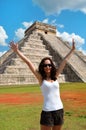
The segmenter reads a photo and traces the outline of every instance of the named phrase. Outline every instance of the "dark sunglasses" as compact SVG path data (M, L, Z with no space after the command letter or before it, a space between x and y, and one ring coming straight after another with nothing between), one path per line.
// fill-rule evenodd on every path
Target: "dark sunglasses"
M48 67L46 66L51 67L53 66L50 64L44 64L43 67Z

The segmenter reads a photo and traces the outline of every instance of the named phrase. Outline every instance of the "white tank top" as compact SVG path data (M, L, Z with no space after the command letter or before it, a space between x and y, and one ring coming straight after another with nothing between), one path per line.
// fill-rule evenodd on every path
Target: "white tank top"
M48 80L43 80L41 87L42 93L44 97L44 101L43 110L46 111L51 111L58 110L63 108L63 106L60 96L59 88L59 84L57 80L52 82L46 81Z

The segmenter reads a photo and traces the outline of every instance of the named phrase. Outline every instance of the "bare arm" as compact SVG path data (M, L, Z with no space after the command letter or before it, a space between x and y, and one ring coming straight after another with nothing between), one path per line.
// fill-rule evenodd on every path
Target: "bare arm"
M24 55L18 48L18 44L16 44L12 41L10 44L10 48L16 53L17 53L22 60L28 65L30 69L39 81L40 81L40 75L37 71L35 67L30 60L31 59L29 59L25 56Z
M72 40L72 48L70 52L65 56L58 69L57 72L56 76L58 77L59 75L63 70L68 60L71 56L73 53L75 49L75 43L73 38Z

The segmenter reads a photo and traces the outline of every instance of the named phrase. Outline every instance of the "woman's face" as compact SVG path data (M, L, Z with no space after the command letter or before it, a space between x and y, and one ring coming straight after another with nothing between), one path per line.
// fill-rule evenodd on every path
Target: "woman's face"
M45 73L49 74L51 72L52 66L51 61L49 60L45 60L44 63L44 69Z

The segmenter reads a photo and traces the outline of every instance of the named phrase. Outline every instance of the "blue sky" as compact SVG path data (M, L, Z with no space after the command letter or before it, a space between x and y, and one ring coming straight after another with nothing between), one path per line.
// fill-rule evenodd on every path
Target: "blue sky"
M45 0L14 0L16 1L8 0L0 0L0 56L6 52L9 48L8 46L10 41L13 40L16 42L23 38L24 36L24 32L33 22L38 21L46 23L53 25L55 25L57 29L57 33L56 35L61 37L64 39L62 40L68 41L71 43L73 37L75 39L76 45L76 49L82 51L86 56L86 0L49 0L51 1Z

